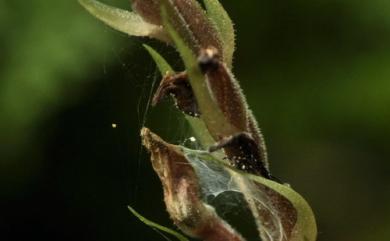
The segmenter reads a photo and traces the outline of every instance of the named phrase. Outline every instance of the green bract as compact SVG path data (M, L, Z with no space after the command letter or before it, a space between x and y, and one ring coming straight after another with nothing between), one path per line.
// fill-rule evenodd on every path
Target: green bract
M119 31L127 34L133 36L150 37L159 39L163 41L169 41L163 30L161 26L151 24L143 20L141 16L133 12L128 11L110 6L99 2L94 0L79 0L80 4L86 8L91 14L105 23L111 27Z

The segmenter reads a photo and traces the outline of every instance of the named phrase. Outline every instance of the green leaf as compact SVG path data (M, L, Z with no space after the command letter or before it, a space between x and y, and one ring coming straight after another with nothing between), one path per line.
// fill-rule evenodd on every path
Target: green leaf
M218 0L203 0L207 10L207 13L211 21L213 22L221 40L223 42L224 60L230 69L232 66L233 55L235 50L235 32L232 20L221 4Z
M180 241L188 241L190 240L183 235L173 230L158 224L152 221L147 219L140 214L130 206L128 206L129 211L135 216L142 222L148 226L154 228L155 228L161 231L169 234L175 237Z
M88 11L94 16L108 25L113 28L117 30L132 36L143 36L151 37L159 39L163 41L169 42L164 31L162 27L145 22L140 15L136 14L136 13L114 7L110 6L94 0L79 0L79 3Z
M174 72L174 71L168 62L155 50L151 47L145 44L143 44L144 48L146 49L153 59L157 66L162 76L164 76L168 74L173 74Z

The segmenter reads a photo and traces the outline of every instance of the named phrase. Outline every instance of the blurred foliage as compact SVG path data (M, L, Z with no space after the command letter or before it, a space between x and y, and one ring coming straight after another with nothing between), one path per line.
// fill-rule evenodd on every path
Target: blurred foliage
M24 237L39 237L44 240L164 240L131 218L126 209L126 204L131 204L143 214L159 223L171 225L162 205L160 186L150 167L146 155L140 153L138 131L144 121L157 132L180 143L185 135L183 124L174 110L166 105L145 111L153 81L158 80L153 62L140 45L141 39L131 38L111 30L96 20L81 8L76 1L20 1L2 0L0 4L1 55L0 68L0 182L1 207L5 207L0 218L0 230L7 240L20 240ZM289 182L310 202L319 221L319 240L335 240L385 241L390 239L390 192L386 189L390 184L389 142L390 128L390 2L377 0L362 2L349 0L305 1L234 1L222 0L235 23L237 31L237 49L234 61L234 71L263 130L269 147L271 167L275 175ZM180 66L177 56L169 47L148 41L153 46L165 53L176 66ZM126 0L105 0L107 4L128 8L129 4ZM111 122L119 123L117 129L111 129Z
M13 169L14 162L27 148L31 151L39 145L34 139L34 132L39 124L47 118L58 112L62 106L77 102L81 90L90 80L88 76L94 75L94 69L103 62L105 52L114 44L111 34L103 31L94 21L81 10L77 2L67 1L60 1L50 2L42 0L32 2L18 1L6 1L1 3L1 13L2 50L0 96L0 128L2 132L0 137L2 153L6 157L1 160L1 170L8 172L12 169L17 172L28 172L33 165L23 170L17 168ZM29 161L25 160L17 165L28 165ZM17 173L12 173L17 175L16 179L20 178Z

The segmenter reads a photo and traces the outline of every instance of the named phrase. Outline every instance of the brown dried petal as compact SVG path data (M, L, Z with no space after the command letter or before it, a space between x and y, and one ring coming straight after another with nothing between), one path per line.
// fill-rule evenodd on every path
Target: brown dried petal
M244 239L236 232L223 220L217 215L214 209L202 201L200 197L200 189L197 176L193 168L182 152L179 147L164 142L161 138L154 134L148 128L142 128L141 135L144 146L150 151L152 164L155 171L158 175L162 183L164 192L164 198L166 206L171 218L174 222L182 231L191 236L207 241L244 241Z

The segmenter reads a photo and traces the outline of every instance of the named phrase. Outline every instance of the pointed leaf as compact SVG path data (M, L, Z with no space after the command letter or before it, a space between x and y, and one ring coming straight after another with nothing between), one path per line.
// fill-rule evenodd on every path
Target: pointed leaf
M156 25L145 22L142 17L135 13L125 10L110 6L94 0L79 0L79 3L88 11L94 16L108 25L113 28L117 30L132 36L145 36L159 39L166 42L170 42L167 37L161 26Z
M146 49L153 59L157 66L162 76L166 76L165 75L174 73L173 69L172 68L166 60L155 50L151 47L145 44L143 44L144 48Z
M161 231L169 234L175 237L180 241L190 241L185 236L173 230L158 224L144 217L140 214L134 209L130 206L128 206L129 211L135 216L142 222L148 226L157 229Z

